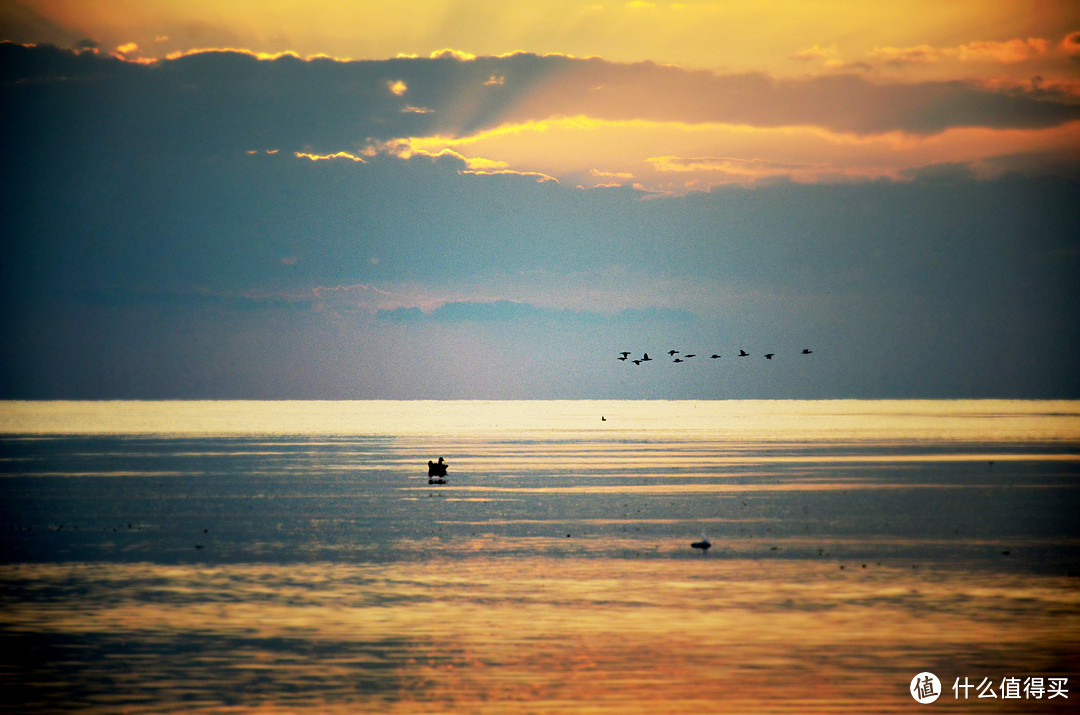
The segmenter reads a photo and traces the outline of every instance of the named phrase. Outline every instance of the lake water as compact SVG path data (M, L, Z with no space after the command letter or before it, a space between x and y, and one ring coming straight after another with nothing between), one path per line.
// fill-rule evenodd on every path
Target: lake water
M4 709L22 712L734 713L907 712L923 707L970 712L1074 712L1080 688L1080 402L1010 401L500 401L442 402L0 402L0 684ZM920 706L908 692L913 677L926 670L941 679L938 703ZM450 465L447 484L428 484L426 461L443 456ZM713 545L705 554L690 547L704 532Z

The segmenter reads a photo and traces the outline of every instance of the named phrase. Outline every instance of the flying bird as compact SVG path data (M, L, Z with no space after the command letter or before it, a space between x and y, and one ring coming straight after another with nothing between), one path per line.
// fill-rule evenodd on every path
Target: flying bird
M765 358L770 360L773 358L774 354L775 353L768 353L764 355Z
M709 357L712 359L716 359L721 357L721 355L717 354L713 354Z
M802 350L802 354L807 355L812 353L813 351L807 348L805 348Z
M673 356L680 352L677 350L669 350L668 352L669 356Z
M696 356L696 354L687 354L683 356L686 358L691 358Z
M640 365L642 361L641 359L636 359L631 361L636 365Z
M745 350L740 349L739 354L740 357L749 356L749 352L748 354Z
M641 361L649 361L653 360L649 357L647 352L643 354L643 359L642 357Z
M672 361L675 363L680 363L684 362L684 360L680 358L676 358Z
M618 359L623 361L627 360L630 353L631 352L625 351L620 353L621 358L620 356Z

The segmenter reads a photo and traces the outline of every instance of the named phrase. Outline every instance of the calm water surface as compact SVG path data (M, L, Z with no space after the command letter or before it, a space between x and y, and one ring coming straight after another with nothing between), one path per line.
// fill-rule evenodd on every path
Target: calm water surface
M0 403L0 677L6 709L23 712L458 712L493 713L906 712L925 707L961 712L1069 712L1080 695L1080 402L926 402L570 402L226 402ZM1003 678L1067 678L1068 698L1001 698ZM911 678L924 670L939 675L944 693L935 705L921 706L907 693ZM952 684L992 682L998 698L955 697ZM425 462L443 456L451 465L447 485L428 485ZM705 532L714 545L705 555L689 548Z

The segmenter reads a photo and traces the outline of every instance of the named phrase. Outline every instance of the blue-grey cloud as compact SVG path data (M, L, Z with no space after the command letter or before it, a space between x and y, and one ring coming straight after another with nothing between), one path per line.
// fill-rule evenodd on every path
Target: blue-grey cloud
M873 133L897 130L933 134L950 127L1042 128L1080 119L1080 108L1073 98L1048 89L993 89L969 82L873 83L854 75L777 80L761 74L724 75L645 63L625 65L599 60L525 54L465 61L449 58L368 61L304 60L287 55L268 61L238 52L204 52L148 65L133 64L109 56L0 43L0 70L9 134L32 146L44 126L55 136L98 138L95 144L80 148L126 155L145 151L199 153L248 148L327 153L357 149L370 141L436 134L462 136L503 123L581 114L604 119L639 119L748 124L756 126L815 125L842 132ZM389 90L396 81L408 89L400 95Z

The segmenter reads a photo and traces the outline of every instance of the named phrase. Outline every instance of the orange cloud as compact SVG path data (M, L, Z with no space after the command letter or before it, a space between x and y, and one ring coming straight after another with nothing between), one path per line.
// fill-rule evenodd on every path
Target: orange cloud
M921 45L914 47L901 48L891 47L877 47L868 54L873 59L881 60L889 64L924 64L940 61L941 52L927 45Z
M947 58L954 58L962 62L985 62L1011 64L1027 61L1046 53L1049 48L1049 41L1041 38L1029 38L1025 39L1015 39L1003 42L987 41L970 42L959 46L940 48L924 44L910 47L878 47L869 53L870 57L893 65L935 63Z
M1007 64L1022 62L1047 52L1049 45L1047 40L1040 38L1029 38L1025 40L1015 39L1004 42L974 42L963 45L955 49L956 56L962 61L997 62Z
M1068 55L1074 57L1080 56L1080 31L1075 31L1069 33L1062 41L1061 46L1062 50Z
M390 92L396 96L403 96L407 91L407 86L405 82L400 80L387 82L387 86Z

